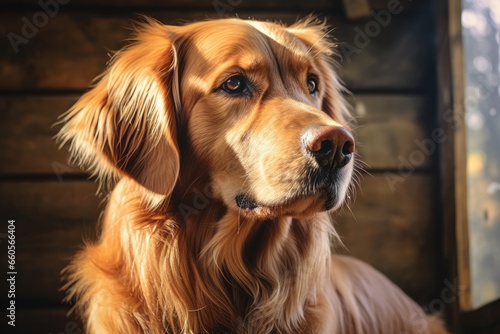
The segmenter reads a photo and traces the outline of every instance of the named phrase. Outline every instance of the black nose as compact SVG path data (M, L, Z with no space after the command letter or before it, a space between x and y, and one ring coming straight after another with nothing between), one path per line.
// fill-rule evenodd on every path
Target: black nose
M309 153L313 155L320 166L331 166L334 168L340 169L349 163L352 158L355 147L354 139L348 131L342 127L336 126L321 126L310 129L303 135L303 142L306 149Z

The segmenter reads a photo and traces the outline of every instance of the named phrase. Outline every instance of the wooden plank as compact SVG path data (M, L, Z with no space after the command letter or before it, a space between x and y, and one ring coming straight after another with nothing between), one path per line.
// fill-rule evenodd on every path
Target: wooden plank
M0 109L5 116L0 126L0 144L2 148L0 152L0 173L17 175L41 173L53 176L53 180L64 180L66 174L82 173L80 169L68 164L66 149L59 150L53 139L59 127L52 127L58 116L68 109L78 97L76 94L69 96L24 96L0 97ZM352 105L357 122L354 126L359 156L367 164L366 169L396 169L402 161L409 160L413 153L421 150L416 143L430 138L429 120L431 108L427 99L420 96L359 95L349 100ZM417 169L429 167L431 158L426 154L422 163L414 166Z
M430 300L440 284L440 262L436 254L440 254L438 237L440 227L437 222L438 210L436 204L437 196L434 186L435 182L432 177L416 174L406 178L392 190L384 175L364 176L352 211L345 209L341 215L334 215L336 229L345 245L345 250L339 249L340 252L354 256L371 264L386 275L411 296L419 302L424 304Z
M23 44L17 45L17 53L7 37L0 41L0 49L6 50L0 54L0 90L84 90L93 79L102 72L109 58L108 54L124 45L123 41L128 37L132 24L131 19L138 19L138 15L131 13L112 13L100 14L85 12L62 12L52 18ZM343 61L343 69L341 73L349 89L354 90L416 90L421 91L427 88L434 72L433 39L428 37L432 35L433 29L430 11L425 10L409 17L400 14L392 15L386 27L381 27L374 18L361 21L348 21L340 16L329 17L329 22L336 28L333 33L335 38L342 43L339 51ZM167 24L186 22L214 17L213 13L195 12L155 11L148 14ZM11 33L21 34L23 26L22 17L28 17L29 13L23 12L9 13L1 12L0 17L1 25L0 33L4 35ZM299 17L307 15L307 12L301 13L280 12L263 14L262 12L242 11L238 15L243 18L250 17L267 20L280 20L287 23L292 23ZM372 33L366 31L377 24L379 28Z
M159 8L174 9L178 8L201 9L212 9L216 12L216 7L227 8L227 10L248 9L273 10L273 9L288 10L308 10L312 11L327 10L343 11L344 7L341 0L333 0L329 1L319 0L304 1L298 0L290 0L286 1L274 0L270 1L266 0L220 0L216 1L212 0L134 0L123 1L117 0L109 0L105 2L97 0L58 0L59 3L67 3L59 6L59 10L66 10L76 8L91 8L94 10L104 7L117 9L138 7L141 8ZM4 5L11 5L28 7L37 10L42 9L36 0L4 0ZM414 11L419 9L429 2L429 0L411 1L399 1L406 11ZM369 0L372 9L379 10L386 9L390 0ZM51 1L43 0L44 4Z
M130 20L125 17L116 16L112 17L92 14L68 14L62 13L54 17L25 44L20 44L17 53L7 39L1 41L0 48L7 51L0 54L0 89L15 89L22 90L45 89L86 89L93 78L103 71L108 60L108 53L119 49L130 31L126 28L131 26ZM0 28L1 33L6 35L10 32L21 33L23 23L19 20L28 14L22 13L15 15L1 13L0 20L3 24Z
M449 221L448 224L454 224L455 228L456 246L457 246L455 255L458 267L458 276L460 283L466 287L458 300L462 311L473 307L472 301L469 240L469 230L467 206L468 202L467 193L468 180L467 175L467 143L466 139L467 133L465 117L465 96L466 82L464 64L465 64L462 40L462 7L461 2L449 1L448 16L448 38L444 48L449 48L449 59L444 58L446 53L442 54L438 62L443 63L442 76L450 65L449 87L441 87L440 96L449 93L452 100L450 105L446 105L445 97L440 100L441 104L440 114L441 124L453 138L443 148L449 152L441 161L442 174L445 186L453 184L442 193L445 197L443 203L446 209L455 211L454 222ZM445 118L453 109L453 123Z
M105 8L115 8L119 10L123 8L139 8L176 9L183 8L193 10L200 10L202 9L216 11L216 8L239 9L260 9L264 10L269 9L295 10L299 9L306 10L333 10L342 10L341 0L335 0L326 2L322 0L312 0L308 2L297 0L282 1L276 0L267 1L265 0L220 0L216 1L212 0L171 0L167 1L157 0L130 0L126 1L114 0L103 1L95 0L60 0L61 3L68 2L58 7L63 10L70 10L74 8L90 8L94 9ZM37 4L37 0L5 0L6 4L19 5L35 9L42 8ZM378 0L379 5L383 5L383 1ZM45 0L43 2L50 1Z
M432 139L431 118L432 107L429 100L421 96L359 95L349 99L356 122L353 126L357 145L357 149L360 159L365 163L364 167L369 170L397 169L408 164L417 170L430 167L432 160L432 156L437 152L437 143ZM429 145L424 148L423 143Z
M2 149L0 153L0 160L4 163L0 164L0 173L7 174L25 174L42 173L52 175L54 180L64 180L65 174L81 173L81 170L69 164L67 150L59 150L53 138L59 128L53 126L59 116L71 106L76 100L78 96L15 96L13 97L0 97L0 109L3 115L3 120L0 125L0 145Z
M446 316L452 331L459 334L465 332L461 323L462 311L471 307L471 300L469 262L469 242L468 238L466 181L466 133L463 108L464 104L464 67L461 31L461 1L444 1L436 3L436 15L440 18L437 22L437 43L440 47L437 54L438 94L438 114L440 126L445 132L449 139L442 144L439 163L440 169L440 179L443 231L443 263L445 267L447 277L458 279L460 285L464 287L457 299L453 304L448 307Z
M410 90L427 91L434 81L435 64L434 55L434 41L430 37L434 34L432 11L426 9L413 16L392 15L388 24L384 27L379 25L380 30L375 28L377 20L372 18L361 21L347 22L332 20L333 25L339 27L332 33L339 42L341 61L341 74L348 88L354 90L398 90L406 91Z
M477 309L471 310L462 314L461 321L462 328L464 334L500 333L500 298Z
M345 13L348 19L357 19L365 17L369 17L372 9L371 6L370 1L366 0L343 0L344 10Z
M63 308L58 308L38 309L34 308L32 309L20 309L16 311L16 324L15 331L8 333L37 333L60 334L80 334L84 333L83 327L80 321L76 318L74 314L68 314L69 309Z
M84 236L90 237L96 234L94 227L98 217L100 200L95 196L97 186L91 182L79 181L77 182L5 182L0 184L0 209L2 221L15 219L16 243L16 269L17 273L16 288L16 303L21 306L29 306L59 303L65 295L57 290L61 288L59 272L68 264L71 257L82 245L82 240ZM2 252L0 258L6 264L6 253ZM4 227L1 232L6 232Z
M427 0L414 1L408 0L370 0L371 5L374 10L382 10L387 9L392 7L390 6L401 6L405 12L408 12L420 10L432 4L431 1Z
M362 184L362 190L353 208L357 223L348 212L336 218L339 231L351 254L360 257L381 270L413 296L421 300L429 297L437 283L436 236L438 226L436 222L436 209L432 206L433 180L427 175L413 175L397 187L394 193L390 192L383 175L377 175L372 178L366 176ZM70 258L82 244L82 235L90 236L95 235L94 229L98 214L98 200L94 195L96 187L92 182L3 182L0 186L0 206L3 220L16 219L18 287L17 301L26 307L40 305L53 305L59 303L63 296L58 290L60 287L59 274Z

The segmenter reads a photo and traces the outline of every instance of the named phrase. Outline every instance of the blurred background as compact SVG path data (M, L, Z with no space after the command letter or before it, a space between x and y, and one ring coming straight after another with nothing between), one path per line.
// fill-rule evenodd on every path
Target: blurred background
M468 212L470 236L472 295L472 305L478 306L500 297L500 140L500 60L500 1L489 0L485 1L464 0L463 5L462 21L463 27L466 84L465 88L465 106L467 130L467 140Z
M6 333L82 333L82 327L73 314L67 315L71 306L62 302L60 273L71 257L83 244L83 240L96 238L95 228L106 194L97 193L97 186L84 172L68 163L66 149L59 150L53 139L58 127L53 125L87 88L93 79L104 70L111 54L125 45L134 21L143 13L164 23L177 25L205 19L234 16L292 23L312 12L326 19L333 28L331 34L339 43L337 60L341 63L340 75L351 93L348 97L356 121L355 130L359 155L366 165L356 202L351 208L334 216L335 225L346 246L342 252L364 260L381 271L430 312L442 312L455 333L500 333L498 298L500 291L500 238L499 109L499 8L497 0L483 1L464 0L463 13L460 1L402 0L161 0L39 0L2 0L0 16L0 189L1 228L0 237L2 270L7 262L8 219L15 220L16 242L16 328L8 327ZM462 20L465 39L462 47Z

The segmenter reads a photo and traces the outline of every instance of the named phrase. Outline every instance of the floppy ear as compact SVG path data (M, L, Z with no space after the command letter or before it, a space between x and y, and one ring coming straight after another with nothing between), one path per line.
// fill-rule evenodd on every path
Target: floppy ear
M141 26L132 40L132 44L118 52L113 58L106 72L102 74L99 81L91 90L84 94L66 114L62 115L60 123L64 124L57 137L61 146L70 141L70 153L73 161L99 178L101 182L107 182L122 177L130 177L150 192L149 195L161 195L163 199L170 194L177 180L179 169L179 155L176 137L176 118L174 96L178 96L178 89L173 83L173 76L177 65L176 52L173 39L173 34L167 27L155 22L150 22Z
M348 122L351 118L347 105L342 93L346 91L337 73L339 66L335 59L336 54L335 49L337 44L330 40L328 35L331 30L326 21L322 21L312 16L310 16L290 26L289 31L298 37L305 45L309 47L309 53L316 61L319 72L326 75L326 82L321 83L326 86L325 88L322 109L337 121L345 127L348 127Z

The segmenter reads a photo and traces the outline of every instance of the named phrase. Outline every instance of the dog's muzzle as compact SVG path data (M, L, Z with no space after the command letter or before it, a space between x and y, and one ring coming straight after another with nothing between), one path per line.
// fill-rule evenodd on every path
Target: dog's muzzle
M303 147L307 154L313 157L313 164L308 166L309 170L306 174L311 178L303 181L303 188L291 199L286 200L289 203L295 199L302 198L321 193L325 196L324 210L331 210L339 200L338 196L339 184L342 180L343 169L352 161L355 147L355 143L352 135L345 128L338 126L316 126L307 130L301 138ZM254 210L260 206L259 203L248 194L240 193L235 198L235 202L238 207L242 209Z

